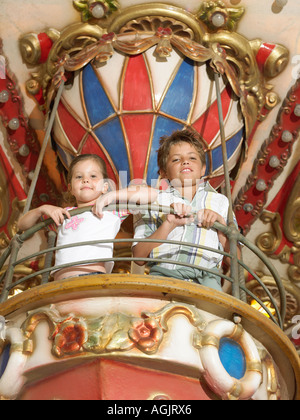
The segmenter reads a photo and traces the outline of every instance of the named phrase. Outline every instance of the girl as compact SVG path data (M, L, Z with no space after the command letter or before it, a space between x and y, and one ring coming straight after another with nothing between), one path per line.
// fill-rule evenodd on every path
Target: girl
M49 205L44 205L30 211L21 217L18 223L19 230L26 230L43 218L52 218L58 227L57 246L87 241L106 239L114 239L119 231L121 222L129 215L129 211L115 212L102 211L103 207L115 202L128 202L144 204L155 201L157 196L156 190L146 187L131 187L117 191L107 192L109 187L105 162L97 155L88 154L75 157L70 166L68 176L68 190L75 199L78 207L93 206L92 212L86 211L79 215L71 217L69 212L70 208L65 208ZM112 271L113 261L78 265L82 261L89 259L112 258L113 252L113 243L102 243L100 244L85 245L57 250L55 258L55 265L74 263L74 265L53 271L54 280L60 280L65 278L95 273L108 273Z

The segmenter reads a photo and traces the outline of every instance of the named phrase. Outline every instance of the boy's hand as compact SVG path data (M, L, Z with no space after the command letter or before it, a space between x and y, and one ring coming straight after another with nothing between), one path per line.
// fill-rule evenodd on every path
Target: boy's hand
M183 226L189 224L190 224L194 221L194 217L191 215L192 209L191 207L181 203L173 203L170 207L174 209L174 214L168 214L167 217L167 221L174 226L174 228L178 226Z
M224 225L226 225L225 221L222 216L212 210L206 209L202 209L197 212L197 224L199 227L203 227L208 229L212 227L215 222L218 222Z

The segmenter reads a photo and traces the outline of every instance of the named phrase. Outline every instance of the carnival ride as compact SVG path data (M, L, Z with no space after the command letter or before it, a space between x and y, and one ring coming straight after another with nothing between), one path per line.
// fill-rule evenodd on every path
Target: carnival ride
M300 399L300 368L299 357L292 343L283 331L286 311L286 292L276 269L263 252L243 236L233 224L233 211L241 212L241 206L232 204L231 182L239 173L247 146L259 119L264 119L279 100L267 81L282 72L289 55L283 46L248 40L233 31L244 12L242 7L228 8L221 2L204 2L196 15L181 8L159 3L138 5L119 10L115 1L81 1L74 4L81 10L85 22L72 25L60 33L53 31L46 33L49 47L40 71L28 84L29 91L36 96L49 117L43 144L35 163L24 211L29 210L40 187L39 179L46 149L51 136L63 173L75 155L92 151L105 158L112 179L120 186L139 178L153 185L156 181L155 152L160 135L188 126L201 133L207 152L207 178L213 186L225 192L230 202L229 226L214 225L227 235L230 241L230 272L221 275L230 285L231 294L214 291L202 286L173 279L154 277L137 271L130 250L133 239L127 235L114 239L116 272L102 276L88 276L53 282L50 275L56 236L48 233L48 248L17 257L31 237L51 222L42 222L28 231L16 234L0 257L2 291L0 313L3 317L1 348L0 394L3 398L44 399ZM251 250L269 272L272 286L278 291L278 300L253 269L236 255L238 241ZM34 51L32 34L26 34L21 41L21 49L27 61L41 60L42 44ZM257 295L247 285L245 271L263 289L263 295ZM296 138L295 134L289 142L281 141L280 146L287 154ZM244 206L245 230L254 212ZM255 198L264 189L258 179L252 191ZM28 267L28 276L23 272L19 267ZM32 262L38 262L39 266L32 270ZM170 208L159 208L163 212L170 212ZM71 211L73 216L79 213L80 209Z

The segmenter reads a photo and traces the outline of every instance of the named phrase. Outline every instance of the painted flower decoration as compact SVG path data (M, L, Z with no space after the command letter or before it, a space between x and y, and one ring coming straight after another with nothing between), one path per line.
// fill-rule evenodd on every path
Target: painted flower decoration
M78 318L69 317L63 321L57 324L54 332L51 338L54 339L53 351L56 355L60 357L64 355L72 354L78 352L86 341L88 337L87 330L86 326L84 322Z
M148 354L155 353L163 337L163 332L161 327L158 321L153 318L147 318L145 319L140 319L132 321L132 328L128 332L130 338L136 345L140 350Z

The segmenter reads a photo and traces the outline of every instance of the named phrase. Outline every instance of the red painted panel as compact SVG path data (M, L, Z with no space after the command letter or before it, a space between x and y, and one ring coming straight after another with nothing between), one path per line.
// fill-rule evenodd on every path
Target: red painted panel
M78 366L65 372L55 375L34 383L33 385L26 388L20 398L22 400L97 400L101 399L100 396L98 370L98 361L94 361L94 362Z
M123 110L127 111L148 110L152 110L152 97L150 83L147 69L145 63L143 55L137 55L130 58L128 62L124 83L123 98Z
M215 101L202 115L193 125L193 126L200 134L205 141L210 144L214 138L215 138L219 131L219 122L217 101ZM221 95L222 103L223 114L223 118L225 119L230 108L232 89L228 85L223 91Z
M144 400L153 398L156 395L166 395L171 400L211 400L202 388L198 379L190 378L169 373L135 366L128 364L106 360L101 363L102 400Z
M134 179L142 179L146 162L147 153L152 126L153 120L153 114L146 114L142 115L123 115L123 121L130 147L131 156L133 164L134 175Z
M78 366L64 372L49 377L44 380L36 382L29 386L25 387L20 399L25 400L51 400L55 399L70 400L143 400L152 399L157 395L162 395L171 400L209 400L211 399L202 387L198 379L187 377L165 372L157 371L111 360L97 359L97 360Z
M70 142L75 148L77 150L84 135L85 135L86 131L67 110L65 106L60 101L58 108L58 112L62 126Z

